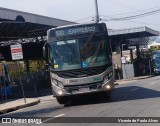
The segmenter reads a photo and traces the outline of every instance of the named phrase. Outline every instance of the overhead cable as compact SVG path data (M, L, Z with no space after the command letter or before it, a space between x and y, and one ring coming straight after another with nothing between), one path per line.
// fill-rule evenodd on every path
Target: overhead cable
M144 17L155 14L160 12L160 8L149 12L147 12L140 14L129 16L124 17L116 18L105 19L105 21L119 21L123 20L121 21L125 20L129 20L139 18Z

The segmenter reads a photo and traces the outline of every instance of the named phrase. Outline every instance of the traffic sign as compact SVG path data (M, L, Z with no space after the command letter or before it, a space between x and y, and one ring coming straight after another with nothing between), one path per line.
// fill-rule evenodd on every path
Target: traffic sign
M12 60L18 60L23 59L22 45L20 44L16 45L12 45L10 46L11 50Z

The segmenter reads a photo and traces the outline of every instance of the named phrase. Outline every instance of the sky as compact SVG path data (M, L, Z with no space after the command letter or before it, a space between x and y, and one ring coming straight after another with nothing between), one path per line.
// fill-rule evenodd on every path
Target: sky
M50 17L66 20L71 21L75 21L81 23L88 22L92 22L93 18L95 14L94 0L0 0L0 7L6 8L23 11L26 12L33 13ZM114 21L110 20L110 21L107 19L115 18L119 18L128 16L132 16L156 10L156 9L160 9L160 0L97 0L98 2L99 14L102 21L100 22L104 22L106 23L108 28L113 29L131 28L132 27L146 26L155 30L156 30L160 31L160 12L155 14L144 17L141 17L136 19L121 21Z

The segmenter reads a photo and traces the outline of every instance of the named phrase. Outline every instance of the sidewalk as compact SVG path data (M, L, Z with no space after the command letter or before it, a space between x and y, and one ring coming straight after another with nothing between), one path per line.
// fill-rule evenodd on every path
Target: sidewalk
M54 95L47 94L47 96L44 92L43 96L39 96L36 98L26 98L26 103L24 102L24 98L16 99L11 99L0 101L0 115L3 114L14 111L20 109L31 106L35 105L41 102L45 102L44 103L46 102L55 100L56 99L52 96Z
M23 108L35 105L39 103L40 103L40 99L34 98L26 98L26 103L24 102L24 98L20 98L22 99L11 99L0 101L0 115L3 114L13 111Z
M153 77L153 75L149 75L147 76L142 76L130 78L126 79L116 80L117 85L120 84L121 84L128 81L138 80L145 79Z

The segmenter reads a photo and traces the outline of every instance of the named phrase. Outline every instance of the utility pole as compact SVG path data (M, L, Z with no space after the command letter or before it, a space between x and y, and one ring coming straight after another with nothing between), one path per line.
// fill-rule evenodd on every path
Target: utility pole
M94 0L95 4L95 13L96 11L95 16L95 22L98 23L99 21L99 16L98 9L98 5L97 0Z

